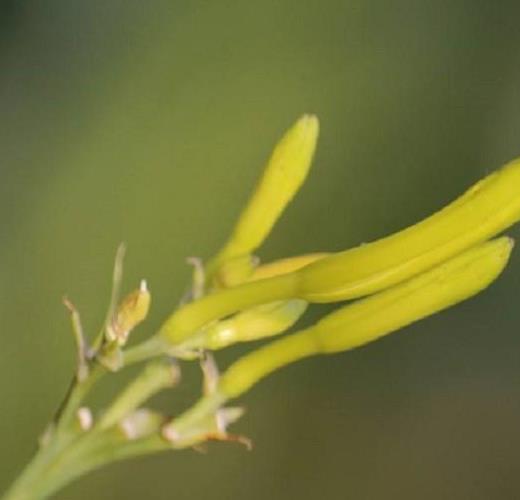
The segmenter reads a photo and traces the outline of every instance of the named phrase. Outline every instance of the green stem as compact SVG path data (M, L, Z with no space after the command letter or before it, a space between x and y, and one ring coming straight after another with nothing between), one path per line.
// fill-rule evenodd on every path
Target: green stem
M91 368L88 378L81 382L76 378L74 379L73 384L59 413L56 420L56 433L60 433L66 430L76 416L76 413L82 402L97 381L104 375L105 371L103 367L97 363Z
M124 367L134 364L159 356L166 354L168 349L171 349L171 345L169 344L163 339L157 335L156 335L144 341L137 345L124 351L123 353Z
M55 435L51 442L46 446L41 447L10 488L3 496L1 500L29 500L46 498L42 486L47 477L47 471L52 464L70 443L71 439L70 435L67 437L63 434L60 436ZM65 468L62 472L64 476L68 473Z
M10 489L5 494L2 500L31 500L47 498L54 493L77 478L105 464L129 458L170 449L169 444L157 435L153 435L137 440L127 441L122 434L112 430L107 433L88 433L60 448L58 452L54 449L43 448L34 458Z
M63 403L57 413L51 428L49 442L41 447L12 486L5 494L2 500L24 500L47 497L42 488L42 484L46 479L47 471L52 464L67 448L73 444L77 437L72 426L78 409L88 393L93 386L106 371L97 363L92 366L88 377L80 382L77 377L74 378ZM61 474L66 481L71 470L67 467L62 470Z

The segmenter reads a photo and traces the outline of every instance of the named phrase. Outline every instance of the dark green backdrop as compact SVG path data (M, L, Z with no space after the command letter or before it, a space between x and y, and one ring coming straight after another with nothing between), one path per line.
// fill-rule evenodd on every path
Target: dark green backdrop
M299 197L284 216L261 253L266 259L309 251L343 249L402 228L439 208L484 174L520 154L520 5L517 1L335 0L191 1L169 0L2 0L0 7L0 486L6 485L32 453L35 440L64 391L73 365L73 343L60 298L65 291L78 304L90 332L99 326L107 301L112 257L119 240L129 243L125 288L146 276L154 296L153 312L141 336L156 328L178 298L190 273L183 259L190 255L209 256L222 242L278 135L303 112L317 112L323 126L314 170ZM242 399L249 412L236 428L256 441L252 454L235 445L213 445L206 456L189 451L116 465L93 474L63 491L58 498L67 499L310 499L520 499L520 338L520 255L517 251L503 276L485 295L355 352L303 362L271 377ZM160 398L158 404L178 412L195 397L199 381L195 371L188 371L178 397ZM236 349L221 357L223 366L243 350Z

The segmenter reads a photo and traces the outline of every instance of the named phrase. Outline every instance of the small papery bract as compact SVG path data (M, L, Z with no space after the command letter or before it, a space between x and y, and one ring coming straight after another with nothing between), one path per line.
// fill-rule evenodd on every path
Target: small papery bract
M142 280L139 287L124 298L119 305L112 321L107 327L108 341L116 341L120 345L124 345L128 338L129 333L138 325L145 320L148 314L151 302L151 295L149 291L145 280Z

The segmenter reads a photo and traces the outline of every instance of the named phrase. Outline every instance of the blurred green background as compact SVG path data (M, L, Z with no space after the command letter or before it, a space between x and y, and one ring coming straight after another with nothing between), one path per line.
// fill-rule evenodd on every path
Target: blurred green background
M338 250L391 233L433 212L479 178L520 153L520 3L512 0L393 1L275 0L260 1L104 0L0 1L0 486L4 488L33 453L35 440L63 394L73 367L73 343L60 297L66 292L79 306L87 329L94 333L105 314L114 249L123 239L129 246L124 287L131 289L142 276L148 279L154 298L151 318L135 337L151 333L175 304L190 274L184 260L189 255L208 257L221 245L277 137L303 112L317 112L323 127L312 176L260 253L264 260L316 250ZM229 444L211 445L206 456L190 451L135 460L98 471L60 492L58 499L319 499L520 499L520 339L520 255L517 251L503 277L487 292L465 304L352 353L304 361L267 379L242 400L249 413L235 428L255 440L253 453ZM157 404L177 414L195 397L200 383L196 370L187 370L180 394L159 398ZM223 366L245 349L239 347L219 357ZM106 401L109 391L96 394L97 403ZM519 228L508 231L519 238Z

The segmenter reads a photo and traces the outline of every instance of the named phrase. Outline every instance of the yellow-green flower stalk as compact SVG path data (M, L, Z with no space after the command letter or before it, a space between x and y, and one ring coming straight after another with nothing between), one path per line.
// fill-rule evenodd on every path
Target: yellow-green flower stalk
M269 234L285 208L295 195L307 177L315 150L319 131L319 123L317 117L313 115L303 115L285 134L275 148L254 191L233 230L229 239L211 262L207 265L208 275L212 275L227 261L252 254L262 243Z
M298 298L311 302L332 302L357 298L377 292L414 276L453 257L471 247L496 235L520 219L520 160L516 160L477 183L459 198L435 214L408 228L380 240L322 258L294 272L247 283L209 295L199 301L184 307L170 317L161 328L161 336L174 344L181 342L207 323L246 308L268 302Z
M96 429L100 431L107 429L122 421L122 420L133 412L143 403L156 393L163 389L176 386L180 378L180 373L177 366L168 362L160 361L156 361L148 364L141 372L121 393L108 409L103 414L96 425Z
M350 305L344 306L309 328L275 341L243 357L231 365L220 379L216 391L211 395L204 397L190 410L166 426L180 436L196 422L205 419L228 400L238 397L271 372L303 358L318 354L335 353L352 349L373 341L412 323L456 304L480 292L497 278L507 264L514 242L509 238L503 237L472 247L450 260L405 282Z

